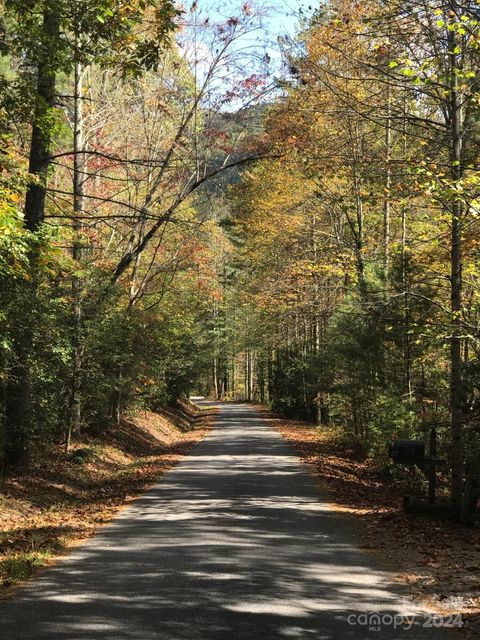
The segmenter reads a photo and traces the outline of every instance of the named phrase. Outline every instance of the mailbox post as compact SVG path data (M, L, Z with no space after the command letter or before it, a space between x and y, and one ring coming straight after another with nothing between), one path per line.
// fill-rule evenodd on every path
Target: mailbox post
M391 442L389 446L389 454L393 461L398 464L413 465L423 465L425 458L425 445L423 441L414 440L398 439Z
M436 427L432 427L430 434L430 447L429 456L430 460L427 468L428 472L428 480L429 484L428 495L428 504L434 504L436 500L436 486L437 482L436 469L437 441Z
M429 456L425 455L425 441L400 439L392 441L389 446L389 455L395 464L415 465L424 473L428 480L429 485L428 492L428 504L434 504L436 500L436 485L437 481L436 474L436 467L444 463L444 461L437 459L437 441L436 428L434 427L430 431L429 450Z

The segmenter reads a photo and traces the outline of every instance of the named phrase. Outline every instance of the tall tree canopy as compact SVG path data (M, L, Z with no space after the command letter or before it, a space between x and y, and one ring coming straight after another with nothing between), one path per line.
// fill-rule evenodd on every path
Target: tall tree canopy
M0 357L2 459L9 465L29 458L37 445L63 439L67 448L78 430L116 420L131 405L159 406L188 391L266 402L288 415L336 425L368 454L381 458L388 440L395 435L424 438L435 425L451 474L452 498L461 501L466 465L479 454L479 385L478 154L480 15L476 4L459 0L396 2L332 0L319 6L294 38L282 38L282 68L257 42L264 13L247 3L226 18L205 15L196 3L182 10L168 0L7 1L1 9L0 112L0 322L2 334Z

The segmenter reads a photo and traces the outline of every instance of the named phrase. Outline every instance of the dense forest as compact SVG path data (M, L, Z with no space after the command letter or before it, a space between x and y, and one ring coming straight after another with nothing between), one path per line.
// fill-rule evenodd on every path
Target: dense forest
M480 452L479 121L480 11L476 3L459 1L335 0L320 5L309 18L300 15L297 36L280 38L281 64L257 43L265 12L245 3L234 16L209 16L196 5L180 8L168 0L5 0L1 9L0 74L0 358L2 467L28 462L40 446L62 441L67 449L80 430L101 428L135 405L158 408L188 392L265 403L284 415L337 426L368 455L382 457L391 437L426 438L433 425L438 429L440 454L448 460L453 501L461 500L465 472L474 473Z

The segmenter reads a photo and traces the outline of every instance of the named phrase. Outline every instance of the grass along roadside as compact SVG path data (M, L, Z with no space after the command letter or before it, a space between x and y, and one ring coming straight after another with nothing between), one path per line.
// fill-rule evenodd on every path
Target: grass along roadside
M401 506L405 486L402 480L376 468L371 460L359 460L355 453L338 440L338 434L335 430L317 427L311 424L277 417L263 408L258 407L266 421L284 436L303 460L309 464L320 484L324 486L335 508L351 515L361 538L361 546L378 556L396 573L398 581L407 585L411 596L420 601L425 601L444 612L462 615L465 626L457 632L462 637L476 638L480 632L480 537L478 529L468 529L447 520L440 520L404 513Z
M174 465L195 445L203 439L212 425L215 409L209 408L201 409L185 401L176 408L162 413L140 411L125 418L119 427L111 427L97 437L87 436L74 444L70 455L66 456L61 447L53 448L42 456L29 470L7 477L0 493L0 598L11 594L16 586L28 579L70 546L94 534L96 529L113 518L117 512Z

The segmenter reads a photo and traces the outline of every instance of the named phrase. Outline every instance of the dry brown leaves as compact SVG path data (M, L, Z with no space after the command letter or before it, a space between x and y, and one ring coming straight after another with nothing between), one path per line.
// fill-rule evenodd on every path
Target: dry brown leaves
M449 521L405 514L402 509L402 485L394 483L388 475L380 473L370 460L360 461L349 452L340 450L330 430L321 429L308 424L276 417L264 411L264 417L286 438L303 460L307 462L335 508L348 513L360 537L362 547L375 555L396 572L399 581L407 584L413 597L426 601L443 612L462 614L466 626L457 633L468 638L478 637L480 630L480 537L478 529L467 529Z
M175 411L165 415L149 412L141 412L125 420L119 428L111 429L98 438L86 438L74 445L71 455L67 457L60 448L54 449L27 472L7 478L0 494L0 595L8 593L11 586L25 579L49 559L77 541L92 535L97 527L107 522L125 505L172 467L195 445L205 437L213 422L214 410L198 413L192 411L190 418L195 422L195 428L185 431L175 424L185 424L185 414L176 419ZM89 457L79 462L74 455L87 449Z

